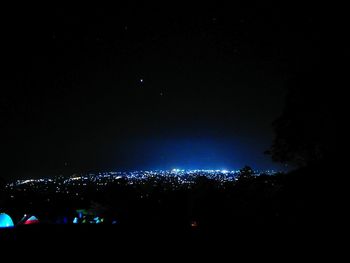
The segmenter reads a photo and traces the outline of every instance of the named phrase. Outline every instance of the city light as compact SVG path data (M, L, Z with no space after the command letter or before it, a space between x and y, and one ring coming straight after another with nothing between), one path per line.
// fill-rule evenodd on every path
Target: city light
M95 186L97 190L102 189L112 183L116 182L120 182L120 179L125 178L127 184L131 185L145 182L151 178L154 180L170 181L172 185L182 186L190 186L198 176L203 176L211 180L226 182L235 182L239 179L240 171L238 170L231 170L224 169L220 170L208 169L192 169L186 170L184 169L174 168L171 170L145 170L125 172L119 172L115 171L81 174L75 174L70 177L57 176L55 177L34 179L18 180L8 183L6 187L9 189L16 189L19 191L52 191L56 193L63 193L67 195L71 195L77 198L81 198L80 191L90 186ZM259 176L260 174L269 175L273 175L277 171L269 170L264 172L256 171L252 171L254 176Z

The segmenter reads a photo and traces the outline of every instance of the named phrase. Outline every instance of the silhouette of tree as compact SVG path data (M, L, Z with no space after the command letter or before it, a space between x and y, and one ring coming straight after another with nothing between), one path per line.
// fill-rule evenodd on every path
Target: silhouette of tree
M247 166L244 166L241 170L240 168L239 175L239 180L246 179L250 179L252 178L254 173L253 169L249 166L245 165Z
M336 143L337 131L337 127L335 115L335 110L332 91L324 86L329 84L326 78L322 78L322 71L316 73L318 74L308 72L299 74L293 80L289 82L285 108L281 116L272 124L275 131L275 138L271 147L267 153L271 154L273 160L284 163L293 164L297 166L305 166L309 164L318 163L326 159L330 159L334 152Z
M247 165L245 166L241 169L239 171L240 177L247 178L252 177L252 176L254 172L252 168L249 166Z

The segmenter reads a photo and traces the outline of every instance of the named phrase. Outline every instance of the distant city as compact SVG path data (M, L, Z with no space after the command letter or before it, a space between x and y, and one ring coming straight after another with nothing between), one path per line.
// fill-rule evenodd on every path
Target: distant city
M94 186L97 190L101 190L111 184L124 179L126 184L130 185L137 184L141 184L152 179L156 180L168 181L174 188L192 185L198 177L202 177L224 183L224 182L237 181L241 173L241 170L202 170L198 169L194 170L174 169L170 170L158 170L123 172L114 172L116 171L81 174L75 174L68 176L45 177L34 179L26 179L16 180L7 184L6 188L9 190L24 191L36 191L72 194L71 189L78 189L82 190L86 187ZM278 173L278 171L272 170L262 171L252 170L252 176L271 175ZM75 194L80 195L77 191Z

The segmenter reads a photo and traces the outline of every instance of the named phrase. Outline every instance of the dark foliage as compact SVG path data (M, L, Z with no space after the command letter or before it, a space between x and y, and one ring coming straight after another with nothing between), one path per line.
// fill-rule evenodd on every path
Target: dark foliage
M329 161L333 158L336 151L338 134L338 124L337 120L338 116L336 101L336 86L331 93L329 89L332 85L330 78L324 71L320 70L321 71L300 73L295 76L289 83L285 109L282 114L273 124L276 135L271 148L269 152L274 160L279 162L292 164L298 166L305 166L310 164L321 163L325 161Z

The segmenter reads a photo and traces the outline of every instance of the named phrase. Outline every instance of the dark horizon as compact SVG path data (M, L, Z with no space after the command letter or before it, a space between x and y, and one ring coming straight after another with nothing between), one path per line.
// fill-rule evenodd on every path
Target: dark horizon
M247 6L237 2L236 6L205 5L172 7L140 4L135 6L67 8L8 7L3 19L7 27L4 32L5 52L3 63L7 65L2 85L6 88L0 99L2 124L1 135L1 177L12 178L27 174L59 173L63 171L165 169L179 168L240 169L246 164L257 170L282 169L282 165L272 162L271 157L263 153L271 146L274 136L272 124L282 113L288 88L300 74L315 73L322 58L324 23L315 6L292 7L286 4L263 3Z

